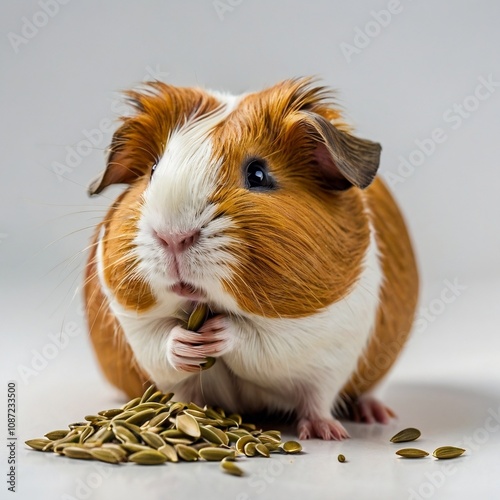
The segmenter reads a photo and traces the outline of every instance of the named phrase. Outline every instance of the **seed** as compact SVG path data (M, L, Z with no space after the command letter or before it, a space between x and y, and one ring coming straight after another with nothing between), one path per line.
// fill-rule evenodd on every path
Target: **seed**
M339 454L338 457L338 461L342 463L344 463L346 460L344 455L343 454Z
M425 457L429 455L429 453L423 450L418 449L414 448L405 448L397 451L396 450L396 454L404 458L421 458Z
M111 418L112 423L113 422L117 420L124 421L130 417L135 415L136 414L135 409L133 410L127 410L120 413Z
M121 409L111 409L109 410L104 410L100 412L98 412L98 415L108 418L112 418L117 415L121 414L125 410Z
M190 315L187 322L187 330L196 331L202 326L206 319L208 314L208 306L203 303L198 303Z
M240 437L247 435L251 435L250 434L247 430L243 429L237 429L231 428L230 431L234 434Z
M146 390L142 396L140 400L140 403L144 403L145 402L156 392L156 388L154 385L150 385Z
M221 448L215 447L209 447L201 449L198 453L200 457L208 461L220 461L227 457L234 458L235 456L235 451L230 449Z
M149 422L149 426L152 427L160 426L168 419L169 415L169 413L165 411L162 411L152 418Z
M176 402L171 405L169 410L170 416L171 416L179 412L185 408L185 404L180 402Z
M127 410L132 408L139 404L141 400L141 397L136 397L127 403L126 405L122 406L122 410Z
M302 451L302 447L299 442L293 441L287 441L281 445L282 450L289 454L293 454L298 453Z
M121 461L125 460L128 455L128 452L122 446L124 445L120 445L108 443L104 443L101 448L93 448L96 449L104 449L112 451L119 459Z
M113 431L111 429L104 427L103 427L93 435L88 438L86 442L89 443L95 443L96 445L100 443L105 443L112 440L115 436Z
M106 420L106 418L100 415L88 415L83 418L87 421L93 423L101 421Z
M178 456L176 451L174 447L169 444L164 445L158 449L158 451L166 456L168 461L173 462L178 462Z
M151 449L150 447L145 445L134 443L123 443L120 445L122 449L130 453L134 453L142 451L150 451Z
M280 449L280 444L267 443L263 443L264 445L268 450L271 453Z
M133 433L133 432L126 428L121 426L119 426L114 428L114 433L117 439L123 443L131 443L138 444L139 441Z
M258 441L254 436L250 435L246 435L239 438L235 445L236 449L241 453L242 453L246 452L244 450L247 443L251 442L258 443Z
M399 432L390 439L391 442L395 443L408 442L416 440L420 437L421 433L418 429L414 428L406 428Z
M226 438L223 438L216 428L210 425L205 426L200 426L200 432L202 437L208 441L214 444L222 445L223 444L227 445L229 443L229 439L227 435L223 433Z
M146 400L151 403L159 401L163 395L162 391L159 391L159 390L155 392Z
M170 401L174 394L175 393L168 393L163 395L159 402L161 403L159 404L165 404Z
M199 453L193 448L189 446L182 444L177 444L176 446L175 444L175 449L179 457L185 461L197 461L199 458Z
M87 450L82 447L72 446L68 446L63 449L63 453L64 455L70 457L68 458L83 459L91 459L92 457L91 453Z
M238 441L238 440L241 436L238 435L231 431L226 431L226 436L228 437L229 441L234 443Z
M196 419L192 416L188 414L177 415L176 422L176 426L178 430L186 434L195 438L199 438L201 434L200 427Z
M58 454L62 455L65 448L68 447L73 446L77 446L77 444L75 443L59 443L61 444L53 445L52 450L53 451ZM46 451L51 451L49 450L48 450Z
M89 426L82 430L82 431L80 434L79 441L80 443L84 443L88 437L89 438L95 432L92 426L89 425Z
M462 455L466 450L461 448L450 446L438 447L433 453L433 456L439 459L449 459L456 458Z
M240 426L243 429L249 431L256 431L257 429L256 425L251 423L241 423Z
M121 460L117 454L111 450L103 448L96 448L89 451L91 457L101 461L114 464L118 464Z
M89 422L75 422L68 425L68 427L72 430L73 430L86 427L88 423Z
M140 465L156 465L166 463L167 459L165 455L155 450L150 450L146 451L141 451L134 453L128 457L129 461L136 463Z
M256 455L257 454L256 447L256 443L254 442L248 442L244 445L243 450L244 454L249 457L252 457Z
M278 439L273 436L269 435L259 434L258 437L261 443L266 444L278 444L278 446L281 442L281 439Z
M69 432L69 430L54 430L45 434L45 437L50 440L58 440L64 438Z
M268 430L270 431L265 431L261 433L260 438L264 436L268 436L273 439L277 441L281 441L281 432L276 430Z
M143 441L150 446L156 449L158 449L166 444L164 441L161 437L156 434L155 434L151 432L145 431L140 434L140 435Z
M126 419L127 423L134 424L139 426L150 420L155 414L156 416L157 410L155 409L145 409L147 410L140 411L134 415Z
M265 445L266 444L258 443L255 447L256 451L261 455L267 458L270 457L270 453L268 449Z
M205 419L206 415L204 411L201 411L194 409L189 408L184 410L184 413L192 416L197 419L199 419L197 418Z
M232 475L238 476L242 476L244 473L243 471L234 461L226 459L221 460L221 467L223 471Z
M206 357L206 361L202 363L201 364L200 366L202 369L204 371L212 367L215 363L216 362L216 358L212 357Z
M36 450L41 451L51 451L47 449L43 449L49 444L53 444L49 439L37 438L39 439L34 439L26 441L25 440L25 444Z
M239 426L242 422L242 416L238 414L230 414L228 418L229 418L237 422L237 423Z

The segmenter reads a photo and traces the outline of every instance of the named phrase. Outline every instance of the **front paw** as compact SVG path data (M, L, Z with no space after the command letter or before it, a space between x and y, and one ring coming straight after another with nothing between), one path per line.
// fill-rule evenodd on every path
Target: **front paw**
M193 332L185 329L179 326L174 327L171 331L167 343L167 358L169 362L176 370L188 372L198 372L202 363L206 362L206 357L219 357L232 350L233 343L233 339L229 331L229 320L224 315L218 315L207 320L197 332Z

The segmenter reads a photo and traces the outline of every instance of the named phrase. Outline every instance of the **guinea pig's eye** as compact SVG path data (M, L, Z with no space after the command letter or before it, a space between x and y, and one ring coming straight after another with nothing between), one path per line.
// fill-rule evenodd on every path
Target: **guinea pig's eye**
M274 181L270 175L266 163L262 160L258 160L254 159L249 161L247 165L246 164L245 175L246 187L249 189L253 189L257 190L262 189L274 189L276 186Z
M157 167L157 162L155 162L152 167L151 172L151 177L152 177Z

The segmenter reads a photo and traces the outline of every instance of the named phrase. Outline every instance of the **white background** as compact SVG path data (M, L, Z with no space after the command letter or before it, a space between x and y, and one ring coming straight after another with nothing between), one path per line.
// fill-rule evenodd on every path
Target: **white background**
M43 1L3 2L0 8L1 108L0 256L2 395L8 379L18 382L18 498L109 498L116 491L126 498L202 495L206 498L358 498L499 498L500 427L492 415L500 420L500 319L499 310L500 246L498 186L500 179L498 153L500 110L499 24L500 4L494 1L295 1L236 0L79 2L73 0L64 5L45 2L50 15L43 13ZM183 86L199 85L235 92L260 89L285 78L313 74L338 91L338 99L361 135L383 143L381 175L399 175L392 188L406 216L416 246L422 279L421 312L406 351L379 391L382 398L397 411L400 420L387 427L346 425L354 438L344 443L306 442L307 454L288 460L249 460L246 480L223 476L210 464L188 464L149 469L107 466L95 473L93 465L25 451L22 441L122 402L121 396L101 379L86 336L78 289L90 232L120 188L115 188L92 200L86 198L86 183L104 167L104 151L112 135L108 120L115 120L120 107L119 92L152 77ZM428 459L417 462L397 460L387 439L406 424L420 427L424 434L420 446L430 451L440 445L466 442L467 456L447 464ZM14 498L2 480L0 498ZM349 459L349 464L337 464L336 457L341 450ZM8 462L2 450L0 468L4 478ZM94 141L91 150L84 144L89 133ZM418 141L426 143L427 153L419 153ZM0 435L7 434L4 410ZM477 87L485 80L493 81L489 89ZM403 158L415 164L402 171ZM66 335L71 326L78 328L73 338ZM72 164L67 151L79 151ZM441 143L425 141L434 134Z

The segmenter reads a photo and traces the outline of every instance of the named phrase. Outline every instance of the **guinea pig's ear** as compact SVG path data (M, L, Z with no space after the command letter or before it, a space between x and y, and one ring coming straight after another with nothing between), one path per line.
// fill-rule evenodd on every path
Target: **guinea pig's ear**
M125 122L114 134L110 146L105 170L90 182L88 189L88 193L90 196L98 194L111 184L130 184L141 175L145 173L140 169L133 166L127 157L126 143L129 130L129 123Z
M344 190L354 186L363 189L369 186L375 177L379 166L381 150L381 144L359 138L337 128L325 118L313 112L304 110L300 113L303 115L302 122L317 144L313 154L329 188L340 190Z

